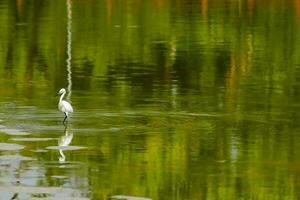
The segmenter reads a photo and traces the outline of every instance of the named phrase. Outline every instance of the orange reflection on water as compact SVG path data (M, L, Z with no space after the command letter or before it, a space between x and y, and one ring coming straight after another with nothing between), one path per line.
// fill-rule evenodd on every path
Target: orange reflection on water
M297 21L300 22L300 1L299 0L295 0L295 9Z
M200 0L200 9L203 17L206 22L208 10L208 0Z

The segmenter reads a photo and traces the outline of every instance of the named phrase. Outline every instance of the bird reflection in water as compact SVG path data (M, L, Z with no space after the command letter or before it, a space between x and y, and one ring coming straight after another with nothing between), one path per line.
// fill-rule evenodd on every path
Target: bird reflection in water
M64 163L66 159L66 158L63 151L67 147L69 146L73 138L73 134L68 127L68 125L65 125L64 134L64 135L59 138L58 143L60 156L59 158L59 162Z

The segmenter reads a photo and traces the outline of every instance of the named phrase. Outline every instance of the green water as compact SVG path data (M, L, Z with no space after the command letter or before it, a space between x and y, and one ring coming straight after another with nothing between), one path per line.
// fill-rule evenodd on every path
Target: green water
M49 199L62 200L125 198L137 197L141 199L164 200L270 199L300 199L300 193L300 3L296 0L271 0L265 1L243 0L70 0L0 0L0 199ZM62 125L63 115L57 109L58 97L54 96L63 86L71 92L68 98L75 109L66 127Z

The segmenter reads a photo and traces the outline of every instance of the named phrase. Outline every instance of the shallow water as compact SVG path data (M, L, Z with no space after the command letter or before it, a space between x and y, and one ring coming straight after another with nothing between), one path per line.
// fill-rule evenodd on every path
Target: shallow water
M300 104L300 62L299 58L300 4L296 1L282 1L272 0L261 2L250 0L245 1L193 0L184 1L94 0L85 1L75 0L27 0L0 0L0 199L141 199L192 199L299 199L300 155L299 116ZM54 96L62 86L72 93L66 98L71 101L75 111L66 126L62 125L63 115L57 109L58 98Z

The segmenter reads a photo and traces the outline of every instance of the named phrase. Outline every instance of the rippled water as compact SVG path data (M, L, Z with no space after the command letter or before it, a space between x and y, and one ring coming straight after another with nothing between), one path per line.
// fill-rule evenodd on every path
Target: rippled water
M242 1L197 0L177 1L162 0L150 1L131 0L127 1L33 0L0 0L0 199L129 199L133 200L160 199L299 199L300 156L299 117L300 64L299 59L300 4L296 1L282 1L272 0L261 2L252 0ZM58 97L54 96L62 86L69 91L67 99L73 103L74 111L66 127L62 123L64 115L57 110Z

